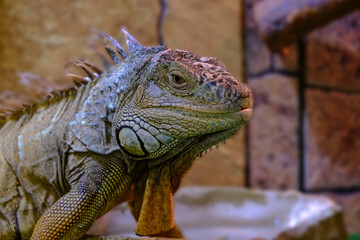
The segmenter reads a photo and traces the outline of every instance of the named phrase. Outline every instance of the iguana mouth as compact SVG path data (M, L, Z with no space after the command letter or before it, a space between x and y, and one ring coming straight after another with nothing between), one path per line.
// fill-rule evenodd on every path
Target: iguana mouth
M166 108L177 109L181 110L197 112L202 113L214 113L218 114L227 113L234 113L249 109L250 109L252 104L250 99L246 100L240 104L236 102L235 102L228 104L208 104L204 105L187 103L159 103L153 104L150 106L146 106L143 108Z
M210 105L206 107L197 107L196 105L191 107L187 107L187 105L180 105L172 106L174 105L164 106L159 107L167 111L173 112L187 116L212 120L213 119L237 119L241 116L242 120L247 121L250 119L252 112L252 103L250 103L246 106L242 107L239 106L236 110L233 106L232 110L224 111L220 109L224 105Z
M251 93L250 93L243 97L236 97L223 103L216 103L212 104L206 103L207 104L196 103L185 100L181 102L169 102L163 99L162 100L158 99L156 102L152 101L145 105L142 109L154 109L158 110L162 109L166 111L172 112L186 116L195 117L195 118L222 119L232 118L237 119L241 116L245 122L246 121L249 120L252 110L252 106L253 102Z
M234 114L237 115L241 115L244 121L248 121L250 119L252 112L252 108L244 108L239 111Z

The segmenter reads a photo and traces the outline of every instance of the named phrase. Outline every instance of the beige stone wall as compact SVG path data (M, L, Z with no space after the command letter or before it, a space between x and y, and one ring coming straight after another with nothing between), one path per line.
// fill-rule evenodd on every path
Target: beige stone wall
M40 76L46 80L59 81L63 78L63 64L71 58L81 57L98 63L96 56L89 46L94 29L100 29L115 36L119 36L119 28L125 26L145 45L153 45L157 43L156 23L160 8L157 0L139 1L141 0L125 1L106 0L102 1L91 0L87 1L77 1L65 0L60 2L56 1L37 0L33 1L21 0L17 1L1 0L0 17L1 21L0 28L0 70L2 74L0 91L9 89L18 90L15 83L18 78L16 72L28 71Z
M90 47L94 29L98 29L120 38L119 29L124 26L144 45L154 45L158 44L157 23L161 8L159 0L103 0L73 1L69 0L57 1L36 0L32 1L22 0L2 0L0 11L0 71L2 75L0 87L0 91L11 90L22 92L24 87L17 82L18 78L17 72L30 72L39 76L45 80L61 83L68 83L63 74L63 66L65 62L74 57L80 57L100 65L99 60ZM236 0L167 0L168 13L163 26L164 43L169 47L188 50L202 56L215 56L224 62L232 74L240 80L243 72L242 62L240 18L240 1ZM245 156L244 133L243 131L228 142L197 161L185 179L183 184L192 185L229 185L244 186L244 162Z

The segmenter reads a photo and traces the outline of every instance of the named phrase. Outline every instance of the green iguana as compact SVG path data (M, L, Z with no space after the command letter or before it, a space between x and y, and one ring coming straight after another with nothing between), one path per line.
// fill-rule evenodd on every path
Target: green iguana
M2 120L0 134L0 239L78 239L84 236L94 221L119 202L127 201L138 223L135 234L142 235L182 236L174 223L172 209L172 196L179 186L181 179L193 162L202 152L235 134L251 114L252 96L246 85L235 80L222 63L215 58L199 57L186 51L169 49L164 46L144 47L123 29L129 53L125 51L119 43L106 33L102 37L114 46L104 45L115 64L102 72L87 61L76 60L75 64L85 70L89 77L82 77L68 73L75 81L84 83L74 89L62 92L42 103L33 105Z

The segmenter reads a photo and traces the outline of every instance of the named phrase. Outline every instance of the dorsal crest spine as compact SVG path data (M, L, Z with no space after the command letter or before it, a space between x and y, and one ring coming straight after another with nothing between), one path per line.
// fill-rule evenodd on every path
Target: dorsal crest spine
M135 52L142 49L143 48L140 44L132 35L128 33L126 29L122 28L122 32L126 35L125 36L126 41L130 54L136 53Z

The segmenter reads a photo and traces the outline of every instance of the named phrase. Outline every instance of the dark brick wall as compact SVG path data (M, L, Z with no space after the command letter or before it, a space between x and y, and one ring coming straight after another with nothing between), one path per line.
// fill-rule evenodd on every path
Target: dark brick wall
M262 0L246 0L246 45L247 81L254 94L254 113L250 123L249 134L249 170L247 176L250 187L265 189L294 189L309 193L323 194L330 197L337 202L344 208L345 218L348 228L352 232L360 232L360 86L360 12L356 12L331 23L324 27L313 32L296 44L282 49L281 53L275 54L270 52L259 35L253 13L254 5Z

